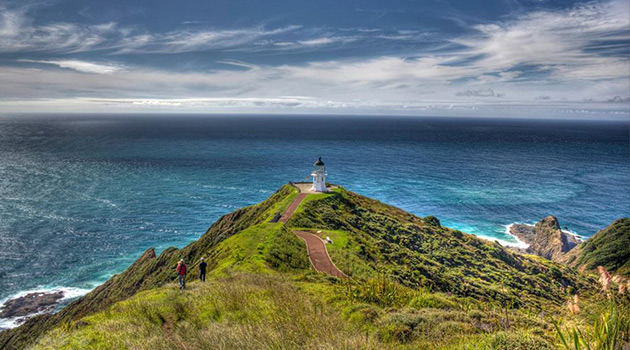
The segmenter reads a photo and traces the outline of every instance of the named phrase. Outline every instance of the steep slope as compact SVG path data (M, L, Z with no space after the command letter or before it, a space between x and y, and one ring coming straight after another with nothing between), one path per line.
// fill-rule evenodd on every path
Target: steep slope
M41 349L58 348L147 349L166 348L216 348L204 339L222 339L223 348L302 348L318 344L318 337L327 332L341 332L330 337L329 347L381 349L409 343L411 348L421 347L450 349L465 343L507 342L505 346L548 349L549 340L538 337L552 328L534 316L541 310L556 310L573 292L592 292L593 281L581 277L575 270L544 259L519 254L494 243L445 227L434 217L422 218L340 188L329 194L308 194L286 223L271 220L285 210L299 193L288 185L260 204L238 210L221 218L197 241L182 249L169 248L156 257L150 249L130 268L56 314L40 316L15 329L0 334L0 349L21 349L36 341ZM341 279L314 273L311 269L304 244L293 231L302 231L333 239L328 248L332 260L351 280ZM178 259L185 258L192 271L202 255L209 261L209 284L190 283L191 290L180 295L170 282L175 280L174 267ZM281 304L287 298L312 312L296 313ZM226 337L236 336L225 329L242 329L246 342ZM312 325L315 320L338 325L333 329ZM272 297L279 287L287 293ZM199 299L216 306L208 309Z
M350 276L362 278L384 275L391 276L404 285L415 289L421 286L429 286L435 289L463 296L502 301L519 305L526 303L539 305L543 302L559 303L564 301L567 288L578 290L587 287L588 283L578 276L575 271L557 263L516 253L496 243L489 242L459 231L443 227L435 217L421 218L396 208L339 188L336 193L314 201L306 201L288 222L291 226L315 230L346 242L342 252L333 250L331 254L337 266Z
M49 314L33 317L19 327L0 333L0 350L21 349L39 336L57 325L69 322L102 310L116 302L127 298L141 291L162 285L173 281L177 278L174 269L178 260L182 258L189 262L198 262L200 257L221 253L214 250L217 245L233 235L248 228L268 221L270 217L283 210L298 193L292 186L285 185L268 199L256 205L240 209L224 216L214 223L201 238L182 249L168 248L156 257L154 249L149 249L133 264L129 268L119 275L114 276L109 280L86 295L73 302L56 314ZM210 259L210 268L217 264L218 259ZM195 264L190 264L190 268L194 268Z
M573 266L580 267L587 270L593 270L600 266L604 266L609 272L630 277L630 218L623 218L617 220L604 229L599 231L592 237L571 251L567 258L567 263Z
M565 255L579 243L573 236L569 236L561 230L558 220L553 216L549 215L533 226L517 224L511 226L510 232L528 244L527 252L533 254L543 257L550 260L559 261L565 261Z

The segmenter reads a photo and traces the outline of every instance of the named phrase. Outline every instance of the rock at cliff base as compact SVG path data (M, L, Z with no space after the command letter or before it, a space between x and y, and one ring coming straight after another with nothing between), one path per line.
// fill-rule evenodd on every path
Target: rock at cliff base
M39 313L50 312L54 310L64 296L64 291L57 291L55 292L36 292L12 299L6 301L0 310L0 318L4 318L23 317Z

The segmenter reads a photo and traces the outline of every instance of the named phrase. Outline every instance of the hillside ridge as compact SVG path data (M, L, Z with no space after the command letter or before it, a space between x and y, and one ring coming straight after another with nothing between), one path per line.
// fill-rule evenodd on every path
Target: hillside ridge
M209 280L239 279L240 274L253 274L262 279L286 278L304 281L325 290L332 288L339 297L386 306L403 306L415 298L418 290L430 290L475 304L480 301L512 308L556 308L561 306L569 295L578 291L588 294L595 290L594 280L581 275L573 268L547 260L517 253L495 242L490 242L469 234L441 226L439 220L431 216L423 218L339 187L328 193L302 195L294 186L284 185L269 198L258 204L239 209L220 218L196 241L181 249L169 248L157 255L154 249L149 249L126 270L55 314L34 317L15 329L0 333L0 349L22 349L57 328L57 334L65 334L58 325L77 325L80 320L108 310L126 300L137 298L145 292L167 290L175 279L174 267L179 259L184 258L192 271L201 257L205 257L209 264ZM333 276L323 280L309 268L308 251L303 241L293 231L310 233L319 239L331 237L331 244L323 245L329 258L343 275L352 278L344 283ZM364 289L375 291L392 289L387 301L364 294ZM282 221L276 221L289 207L293 214ZM436 304L450 308L454 303L445 299ZM193 288L198 288L195 276L190 276ZM340 284L346 286L343 293L334 286ZM304 298L316 295L310 292Z

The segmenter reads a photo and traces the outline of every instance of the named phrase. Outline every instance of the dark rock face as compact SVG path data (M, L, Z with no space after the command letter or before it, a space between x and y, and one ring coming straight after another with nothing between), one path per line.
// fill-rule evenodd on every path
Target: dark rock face
M566 261L565 254L575 247L579 242L575 237L564 233L561 229L557 219L553 216L548 216L534 226L528 225L513 225L510 229L510 233L516 236L529 245L526 251L531 254L535 254L548 259L561 262Z
M36 313L49 312L53 311L58 304L60 300L64 297L64 293L61 291L49 293L44 292L38 293L31 293L27 295L6 301L0 312L0 318L22 317L34 314Z

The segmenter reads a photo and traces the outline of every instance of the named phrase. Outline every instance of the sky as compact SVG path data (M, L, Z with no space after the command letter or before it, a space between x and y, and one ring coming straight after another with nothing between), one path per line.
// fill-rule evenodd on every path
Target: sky
M585 1L543 0L389 0L385 1L207 0L166 1L160 0L0 0L0 113L77 112L262 113L313 114L368 114L630 118L630 0Z

